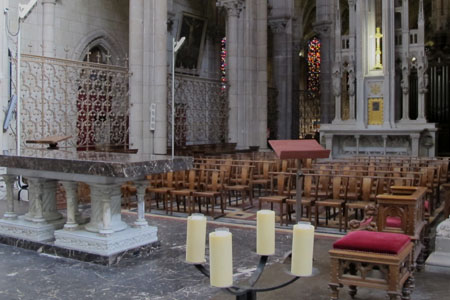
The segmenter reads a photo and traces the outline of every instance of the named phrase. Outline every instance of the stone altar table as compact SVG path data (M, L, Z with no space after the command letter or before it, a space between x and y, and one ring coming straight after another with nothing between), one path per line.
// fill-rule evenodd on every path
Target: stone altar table
M146 175L187 169L192 167L192 158L176 157L172 160L169 156L96 152L78 152L74 149L56 150L34 149L25 149L21 156L11 155L0 155L0 166L7 167L7 173L3 175L7 189L7 210L0 222L0 235L20 241L41 243L65 250L96 255L103 257L108 257L157 242L157 228L148 225L144 217L145 208L144 195L147 184ZM121 220L121 195L120 186L126 181L135 181L138 192L138 218L131 227ZM13 198L13 184L18 175L26 177L29 183L29 212L19 217L15 212ZM78 209L77 182L86 182L91 190L91 212L90 221L86 224L81 224ZM56 210L56 191L58 182L62 183L66 192L67 204L67 220Z

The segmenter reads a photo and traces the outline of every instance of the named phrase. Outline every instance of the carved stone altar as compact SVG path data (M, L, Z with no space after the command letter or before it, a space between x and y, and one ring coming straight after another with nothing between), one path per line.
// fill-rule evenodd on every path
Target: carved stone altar
M332 157L360 155L395 155L434 156L436 127L425 119L425 98L428 91L427 58L425 51L424 38L425 23L422 0L419 5L417 29L409 29L409 1L370 0L361 2L355 1L349 2L349 35L342 35L339 2L337 1L338 8L335 33L335 56L333 70L332 83L335 102L335 117L331 124L322 124L320 130L322 143L332 152ZM399 24L402 28L396 28L394 24Z
M431 272L450 274L450 218L444 221L437 226L436 233L435 251L430 255L426 261L425 266L425 270Z
M165 156L155 156L136 154L124 154L101 152L78 152L73 149L63 150L25 149L21 156L11 155L0 155L0 166L7 167L7 174L3 175L7 189L7 210L0 222L0 241L16 239L16 244L31 242L41 243L46 246L52 245L66 250L107 257L157 242L157 228L148 225L144 217L144 195L147 182L144 176L154 173L161 173L186 169L192 167L192 159L179 157L172 159ZM138 218L131 228L121 220L121 184L128 181L134 181L138 188ZM29 210L25 215L19 216L15 213L12 190L15 179L19 174L29 179ZM91 191L91 210L90 221L83 225L78 211L77 186L78 182L88 183ZM57 210L55 197L58 181L65 187L67 202L67 220Z

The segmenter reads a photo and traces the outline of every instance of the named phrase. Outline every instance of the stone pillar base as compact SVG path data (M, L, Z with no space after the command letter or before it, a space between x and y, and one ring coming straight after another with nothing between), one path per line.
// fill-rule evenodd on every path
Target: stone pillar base
M63 228L65 222L66 221L62 219L51 222L46 222L38 223L27 221L22 215L16 219L0 219L0 235L36 242L41 242L50 241L54 240L54 231Z
M59 230L55 232L55 246L72 250L103 256L110 256L143 246L154 243L158 241L157 234L157 228L153 226L134 228L128 228L124 230L106 235L85 231L82 225L79 230L68 231L66 230Z

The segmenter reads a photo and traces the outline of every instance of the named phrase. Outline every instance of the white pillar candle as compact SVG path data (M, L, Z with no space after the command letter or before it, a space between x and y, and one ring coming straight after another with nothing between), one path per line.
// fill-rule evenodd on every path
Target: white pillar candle
M232 258L232 234L226 229L217 229L216 231L209 234L210 260L210 282L211 286L219 287L223 288L232 286L233 281Z
M273 255L275 252L275 212L271 210L261 210L257 212L257 255Z
M291 273L297 276L310 276L312 273L313 245L314 245L314 227L309 223L300 223L294 226L293 231L292 256L291 269Z
M187 230L186 253L186 262L196 264L201 264L205 262L205 254L206 232L206 217L202 214L194 214L188 217L187 224Z

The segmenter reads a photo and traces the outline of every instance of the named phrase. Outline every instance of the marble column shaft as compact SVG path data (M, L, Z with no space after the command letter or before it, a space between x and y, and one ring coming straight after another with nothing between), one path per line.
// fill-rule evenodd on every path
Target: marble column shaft
M84 228L89 231L107 235L127 228L127 225L121 219L121 195L120 184L96 184L90 183L89 185L91 192L91 218L89 223Z
M42 55L49 57L55 57L55 12L56 0L42 0L43 12L42 40Z
M78 182L62 181L61 184L63 185L65 192L66 196L67 208L67 220L65 226L64 224L64 229L69 230L77 229L78 225L76 220L76 216L78 211Z
M148 181L146 180L144 181L140 181L136 182L137 189L138 207L138 214L137 219L134 223L134 227L144 227L148 226L148 222L145 219L145 195L146 189L148 185Z
M15 179L16 181L17 176L11 175L3 175L3 178L5 183L6 189L6 193L7 209L4 215L4 218L9 219L13 219L17 218L17 214L15 213L14 202L14 194L13 194Z

